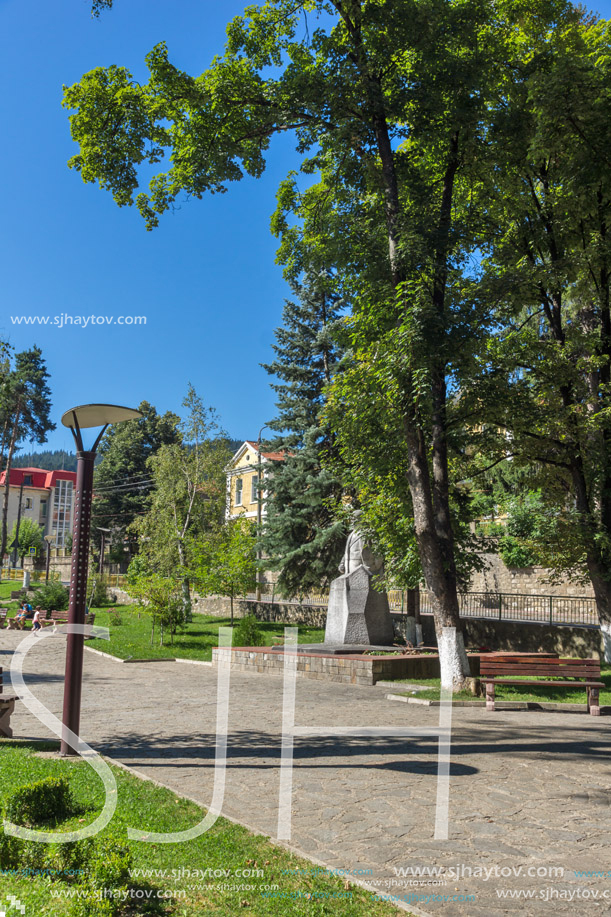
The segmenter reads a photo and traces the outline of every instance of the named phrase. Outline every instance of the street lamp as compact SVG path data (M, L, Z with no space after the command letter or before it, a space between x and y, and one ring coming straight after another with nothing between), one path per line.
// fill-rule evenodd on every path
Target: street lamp
M77 452L77 471L68 624L85 625L85 616L93 477L96 450L108 425L143 416L140 411L126 407L104 404L90 404L76 407L64 413L61 419L62 424L70 429L75 441ZM84 634L68 633L67 639L62 727L71 731L77 736L79 732L84 644ZM81 429L102 427L91 449L84 450ZM77 755L78 751L70 744L64 730L60 752L63 757Z
M112 529L108 528L97 527L97 529L101 534L100 558L99 561L99 573L102 578L103 576L104 558L106 542L106 535L110 533Z
M46 563L46 567L45 584L48 584L50 568L50 554L52 545L54 542L55 536L51 534L46 536L45 534L44 539L47 545Z

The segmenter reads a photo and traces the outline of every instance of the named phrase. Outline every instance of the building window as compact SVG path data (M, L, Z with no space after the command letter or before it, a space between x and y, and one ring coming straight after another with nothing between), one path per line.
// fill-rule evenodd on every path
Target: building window
M42 499L40 505L40 514L41 518L46 519L47 515L47 501L46 499Z
M32 475L25 475L24 478L24 486L32 486Z
M243 478L239 477L236 479L235 500L235 506L241 506L242 504Z
M26 498L25 501L25 510L32 509L33 505L33 503L32 498Z
M255 503L258 502L258 475L253 475L251 481L251 503Z
M73 486L72 481L61 480L56 483L53 502L53 515L54 529L56 526L56 540L58 546L63 547L65 542L65 536L70 534L70 525L72 514Z

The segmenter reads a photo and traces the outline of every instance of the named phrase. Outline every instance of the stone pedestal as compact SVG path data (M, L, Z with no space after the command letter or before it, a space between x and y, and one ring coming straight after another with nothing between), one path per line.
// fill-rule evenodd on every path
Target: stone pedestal
M372 576L362 564L352 572L338 577L331 584L325 634L325 644L373 644L388 646L393 644L394 636L393 625L386 593L377 591L372 586Z
M415 617L408 615L405 620L405 637L407 642L412 644L412 646L417 646L417 628L416 621Z

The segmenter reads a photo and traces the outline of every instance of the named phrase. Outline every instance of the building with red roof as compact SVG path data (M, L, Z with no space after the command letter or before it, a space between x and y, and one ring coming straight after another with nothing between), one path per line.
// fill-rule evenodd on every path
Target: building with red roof
M43 535L53 535L56 546L61 547L65 546L67 536L72 535L74 519L74 494L76 486L76 472L61 470L50 471L33 467L10 469L9 486L8 525L9 532L17 519L21 501L21 519L28 518L40 525ZM6 481L6 472L1 472L0 477L0 487L3 491Z

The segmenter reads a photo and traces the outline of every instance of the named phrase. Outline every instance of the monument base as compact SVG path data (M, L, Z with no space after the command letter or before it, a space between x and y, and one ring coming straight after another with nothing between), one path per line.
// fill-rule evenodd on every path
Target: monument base
M366 645L388 647L394 643L394 630L386 593L372 588L372 576L362 564L352 572L339 577L332 581L330 591L325 634L325 644L346 646L351 645L361 646Z

